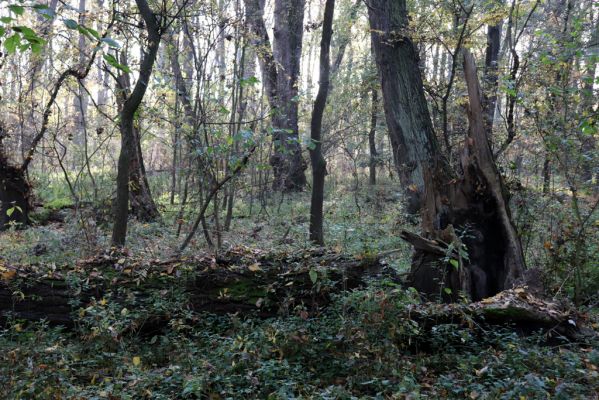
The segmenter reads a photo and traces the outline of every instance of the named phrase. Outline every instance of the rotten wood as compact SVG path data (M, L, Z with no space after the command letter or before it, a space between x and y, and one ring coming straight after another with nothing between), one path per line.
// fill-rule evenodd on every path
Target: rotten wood
M152 291L178 290L186 300L186 307L196 312L206 311L218 314L231 313L253 313L265 317L288 313L300 309L316 312L330 303L332 294L365 286L368 279L383 274L397 280L395 273L377 258L360 259L345 255L317 250L295 254L271 254L243 249L233 249L219 257L207 256L187 258L176 257L166 260L143 260L118 254L103 255L78 262L75 268L48 271L38 266L19 267L0 264L0 320L5 320L8 316L28 320L46 319L49 323L71 326L77 321L79 311L106 296L111 296L111 302L125 302L128 293L134 293L137 298L150 300ZM147 315L156 320L169 318L157 309L154 315Z

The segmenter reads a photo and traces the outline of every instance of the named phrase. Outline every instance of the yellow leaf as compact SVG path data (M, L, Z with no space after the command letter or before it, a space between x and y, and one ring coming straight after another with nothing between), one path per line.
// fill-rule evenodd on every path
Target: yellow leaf
M249 270L253 272L262 271L262 269L259 265L259 263L254 263L248 267Z
M17 332L21 332L23 329L21 324L16 324L13 326L15 331Z
M138 356L134 356L132 359L132 361L133 365L137 367L138 366L141 364L141 358Z
M98 303L103 306L107 304L107 300L105 298L101 298L103 299Z
M16 276L16 271L14 270L8 270L4 272L0 272L0 279L6 281L8 281L12 279Z

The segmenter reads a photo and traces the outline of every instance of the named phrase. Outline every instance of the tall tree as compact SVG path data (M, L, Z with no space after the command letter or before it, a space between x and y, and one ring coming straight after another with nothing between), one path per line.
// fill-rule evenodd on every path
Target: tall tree
M119 247L125 246L127 231L129 208L129 189L130 169L138 151L134 123L134 116L142 101L148 86L158 51L163 27L158 24L164 23L164 18L158 19L149 6L147 0L135 0L147 31L147 44L144 51L144 56L140 66L139 76L134 88L131 93L123 103L119 114L120 120L119 124L121 135L121 148L118 161L117 184L117 195L114 210L114 222L112 234L112 244Z
M273 139L274 150L270 160L274 175L273 187L275 190L300 191L305 187L306 181L305 172L306 164L302 157L298 121L298 91L302 46L305 0L275 0L274 21L274 39L272 48L264 20L264 0L246 0L246 18L252 30L262 72L263 82L272 111Z
M326 172L326 162L322 153L322 120L328 97L330 72L331 68L330 63L330 47L333 30L332 28L335 2L335 0L327 0L325 6L320 47L320 58L319 89L314 104L311 122L311 133L312 147L310 151L312 167L312 189L310 215L309 236L311 241L319 245L324 245L323 222L323 213L324 187Z
M420 184L423 199L422 218L422 236L405 231L401 235L415 246L415 250L410 277L411 284L423 293L455 300L461 292L473 299L480 299L511 286L525 267L520 243L510 217L505 188L496 167L486 134L478 81L472 55L464 48L464 64L470 104L469 116L470 126L465 148L462 155L460 172L454 172L442 156L433 130L423 87L416 49L408 33L408 12L405 1L370 0L368 8L374 47L382 85L385 114L392 139L402 146L403 157L399 170L403 183Z
M418 63L418 54L410 38L401 34L401 29L407 28L407 13L404 0L397 1L373 0L368 3L369 18L371 30L372 43L379 72L384 102L384 110L397 172L408 201L412 202L420 197L424 189L424 169L430 169L427 163L437 160L440 155L423 90L423 84Z

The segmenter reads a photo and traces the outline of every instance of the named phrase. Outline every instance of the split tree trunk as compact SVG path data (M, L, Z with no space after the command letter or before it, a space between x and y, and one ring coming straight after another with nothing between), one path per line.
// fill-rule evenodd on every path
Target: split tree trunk
M458 300L460 292L474 300L490 296L512 286L523 270L524 262L521 247L510 217L505 188L496 167L486 134L478 81L472 56L464 50L466 79L470 100L470 128L466 145L461 158L461 172L454 172L442 156L432 127L418 63L418 57L412 40L402 32L408 32L408 14L405 0L394 1L374 0L370 2L369 13L374 47L382 85L385 113L392 143L401 150L396 160L403 185L415 185L422 196L422 236L403 231L401 236L414 245L415 250L409 282L423 294L448 300Z
M461 293L476 301L496 294L511 287L522 274L525 266L520 242L511 219L506 188L495 164L485 128L485 121L480 94L480 88L473 57L467 50L463 50L464 58L464 70L469 96L469 126L468 138L460 159L462 173L456 179L448 180L443 175L425 174L425 184L427 191L423 214L423 230L431 242L425 243L404 231L403 237L415 245L416 250L410 276L411 284L427 295L456 301Z
M504 20L500 19L493 24L488 25L487 30L487 44L485 52L484 82L485 88L483 95L483 105L485 117L485 127L489 135L492 131L497 98L498 76L498 65L502 27Z

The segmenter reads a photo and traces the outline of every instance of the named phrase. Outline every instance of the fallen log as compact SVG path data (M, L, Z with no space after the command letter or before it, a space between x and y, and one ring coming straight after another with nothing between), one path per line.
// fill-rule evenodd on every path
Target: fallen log
M291 254L273 254L237 247L218 257L203 256L162 260L150 260L117 254L106 254L78 262L74 268L50 268L42 265L19 267L0 264L0 320L6 321L8 317L27 320L46 320L50 323L72 326L81 312L89 305L109 296L112 302L125 304L133 298L137 304L148 305L158 293L175 291L184 298L184 307L197 312L206 311L219 314L228 313L254 313L264 317L288 313L298 307L313 312L320 310L330 302L331 294L364 286L369 278L384 274L395 278L394 272L377 258L356 258L346 255L315 250ZM145 317L156 319L168 318L168 313L152 309L151 305L146 307L153 314Z
M585 317L581 315L574 308L556 301L543 299L524 286L502 291L494 296L475 302L466 304L454 303L447 304L437 303L426 303L408 306L408 312L411 319L419 322L423 327L436 325L444 323L454 323L466 325L478 324L482 326L495 325L510 325L524 332L531 332L541 330L546 333L548 337L560 337L574 340L578 340L597 335L594 331L586 327Z

